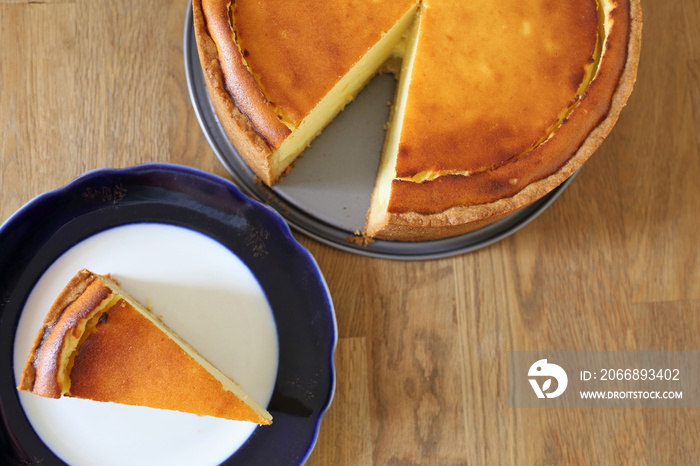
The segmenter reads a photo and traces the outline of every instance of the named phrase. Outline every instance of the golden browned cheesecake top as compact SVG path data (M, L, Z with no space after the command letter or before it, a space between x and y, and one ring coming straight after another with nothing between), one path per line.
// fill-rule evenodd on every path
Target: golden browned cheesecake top
M202 366L195 361L187 352L130 305L126 300L120 299L105 312L104 322L97 325L92 333L80 347L71 372L70 396L94 400L172 410L231 419L251 421L261 424L270 424L270 420L259 415L239 398L229 391Z
M237 0L231 3L231 16L236 38L249 67L258 80L268 99L273 103L285 120L296 126L330 90L401 17L415 4L416 0L369 1L351 2L344 0L300 0L296 1L272 0L261 2L254 0Z
M578 90L585 78L585 67L593 64L598 34L599 19L595 0L552 2L540 0L517 0L506 2L481 2L457 0L426 0L421 16L416 55L404 116L397 170L398 178L411 177L427 170L471 172L491 169L535 146L558 121L559 115L576 102Z
M442 72L443 80L452 84L431 88L432 75L416 72L412 81L396 167L398 179L394 181L389 212L433 214L459 206L481 205L512 197L528 186L562 170L573 157L577 157L547 190L560 183L573 173L597 147L610 130L631 89L637 64L629 66L629 76L623 76L628 57L628 39L632 20L628 2L607 2L611 11L609 19L602 23L604 14L594 0L574 2L545 2L540 0L517 2L518 8L485 12L483 8L472 10L470 1L457 10L466 14L453 24L476 18L476 35L461 33L459 27L440 32L440 24L451 24L438 7L423 13L421 27L426 27L421 37L442 36L442 42L458 45L455 49L469 51L454 68L459 72ZM419 42L417 69L445 70L452 52L444 48L436 49ZM407 179L429 175L430 171L440 172L441 176L421 182ZM459 95L450 99L443 88ZM541 196L541 192L524 202L521 206ZM427 88L440 97L432 100ZM425 130L433 126L441 131ZM606 121L613 107L612 117ZM585 78L588 71L595 73Z

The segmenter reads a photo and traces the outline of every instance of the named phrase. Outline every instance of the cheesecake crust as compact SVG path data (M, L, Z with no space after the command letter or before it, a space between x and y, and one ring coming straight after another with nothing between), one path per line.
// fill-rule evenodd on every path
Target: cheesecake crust
M42 327L38 333L29 356L19 384L18 389L32 392L38 395L54 398L60 398L64 393L59 381L60 360L66 338L79 322L88 318L91 312L110 294L109 290L94 283L94 277L92 273L86 270L80 270L71 280L62 291L47 314Z
M247 165L268 185L274 184L282 174L281 170L276 170L273 159L273 153L292 131L283 124L257 85L252 74L244 64L242 54L233 40L233 33L228 20L228 10L230 1L200 0L193 0L193 20L199 57L211 103L225 132Z

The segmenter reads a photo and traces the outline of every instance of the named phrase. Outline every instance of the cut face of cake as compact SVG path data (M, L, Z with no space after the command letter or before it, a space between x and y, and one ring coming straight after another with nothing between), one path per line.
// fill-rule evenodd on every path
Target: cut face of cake
M56 300L39 331L23 372L18 388L44 397L57 398L64 396L171 410L271 425L272 416L247 395L241 387L214 367L195 350L167 327L153 314L125 292L109 277L82 270L69 283Z
M597 148L611 130L631 92L636 77L641 33L640 0L582 0L574 2L552 2L547 0L469 1L461 0L309 1L193 0L194 29L205 80L217 116L238 153L265 184L272 185L344 106L349 103L375 73L390 70L397 75L398 84L364 234L370 237L401 240L429 240L457 235L488 225L541 198L572 175Z

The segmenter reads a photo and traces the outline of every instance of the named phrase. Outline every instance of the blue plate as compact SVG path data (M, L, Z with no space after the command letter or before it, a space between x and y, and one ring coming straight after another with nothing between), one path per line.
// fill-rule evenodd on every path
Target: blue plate
M0 228L0 401L0 464L63 464L34 432L19 402L13 368L13 348L16 329L24 304L37 281L52 263L75 244L97 233L118 226L143 222L153 222L180 226L206 235L222 244L245 263L263 288L273 312L279 339L279 364L274 390L268 408L274 419L273 425L255 429L246 442L224 464L299 464L305 461L315 444L321 420L331 401L335 386L333 359L337 338L336 323L331 299L324 279L314 259L294 238L284 220L273 210L244 196L232 183L211 174L176 165L150 164L126 169L103 169L89 172L64 187L37 197L11 216ZM255 232L255 243L251 244L251 232Z

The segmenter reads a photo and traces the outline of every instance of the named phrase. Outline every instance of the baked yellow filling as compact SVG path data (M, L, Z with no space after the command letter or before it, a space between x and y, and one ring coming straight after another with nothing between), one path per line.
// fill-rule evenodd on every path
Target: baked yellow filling
M419 14L404 44L402 62L395 100L390 117L390 121L376 180L372 206L368 214L368 223L372 223L378 220L377 216L383 216L387 209L390 196L391 183L395 176L395 166L398 153L403 120L398 115L404 114L408 95L409 85L416 54L417 38L419 34L421 21Z

